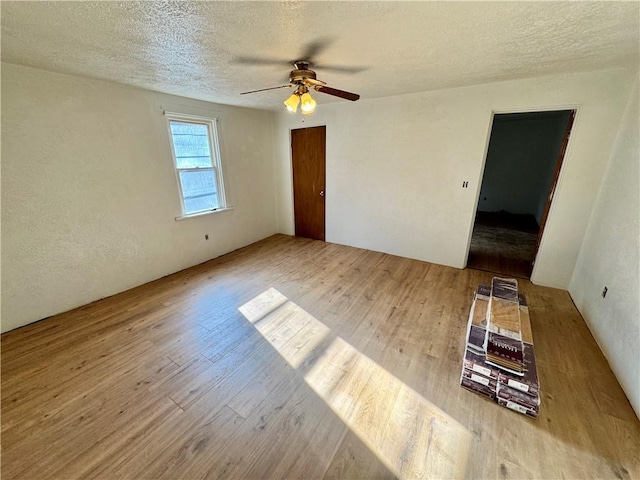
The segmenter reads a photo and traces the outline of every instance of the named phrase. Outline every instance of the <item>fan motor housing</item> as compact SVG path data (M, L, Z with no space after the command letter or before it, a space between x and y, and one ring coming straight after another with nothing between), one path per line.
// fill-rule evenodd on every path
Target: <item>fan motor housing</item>
M293 83L298 84L302 83L304 79L316 79L316 73L312 70L309 69L309 62L300 60L294 62L295 70L290 72L290 82Z
M290 83L300 83L306 79L316 79L316 73L311 70L306 70L298 69L290 72Z

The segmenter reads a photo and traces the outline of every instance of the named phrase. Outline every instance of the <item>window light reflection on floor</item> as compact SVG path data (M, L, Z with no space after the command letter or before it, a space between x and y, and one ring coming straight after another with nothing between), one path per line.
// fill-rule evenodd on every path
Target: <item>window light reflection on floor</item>
M332 330L272 287L240 307L240 311L292 367L297 368L315 351L317 356L310 370L303 374L305 382L389 469L400 478L459 478L464 476L471 437L467 429L382 367L340 337L330 339ZM317 351L325 340L330 343L318 355Z
M297 368L308 356L330 333L330 329L307 312L291 301L275 289L271 288L256 297L239 308L240 312L250 321L261 334L279 353L292 367Z

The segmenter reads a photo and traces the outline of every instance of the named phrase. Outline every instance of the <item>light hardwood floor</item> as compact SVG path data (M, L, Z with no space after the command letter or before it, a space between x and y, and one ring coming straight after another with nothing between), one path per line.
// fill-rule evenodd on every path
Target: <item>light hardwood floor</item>
M491 274L469 269L461 270L333 244L277 235L228 255L112 297L2 335L2 479L85 478L437 478L640 478L640 424L567 292L535 286L521 279L518 286L528 296L542 386L541 418L533 421L460 388L459 380L467 317L475 286L490 282Z

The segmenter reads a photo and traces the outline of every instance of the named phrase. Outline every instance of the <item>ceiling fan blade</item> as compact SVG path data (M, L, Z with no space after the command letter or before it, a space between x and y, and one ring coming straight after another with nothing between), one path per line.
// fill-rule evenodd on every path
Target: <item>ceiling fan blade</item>
M259 65L275 65L282 66L288 63L286 60L271 58L266 58L247 56L240 56L232 59L232 63L236 64Z
M261 89L245 92L240 93L240 95L250 94L264 91L273 90L283 88L292 87L292 85L290 84L286 84L288 85L285 85L274 87L267 88Z
M356 101L360 98L359 94L352 93L340 90L325 86L318 86L313 88L317 91L338 97L352 101Z
M307 44L302 54L299 58L307 61L313 64L313 60L317 55L328 47L334 40L330 38L326 37L324 38L320 38Z
M339 66L319 64L319 65L314 64L314 68L318 70L332 71L342 73L355 74L363 72L369 69L368 67L344 66Z

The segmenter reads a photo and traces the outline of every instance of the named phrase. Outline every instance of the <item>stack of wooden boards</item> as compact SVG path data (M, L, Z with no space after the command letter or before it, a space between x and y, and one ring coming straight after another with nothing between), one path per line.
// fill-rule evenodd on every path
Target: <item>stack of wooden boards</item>
M526 299L523 294L518 294L516 280L493 277L491 286L480 285L475 292L467 329L467 341L460 384L465 388L492 399L503 406L534 418L538 416L540 404L540 393L529 313Z

